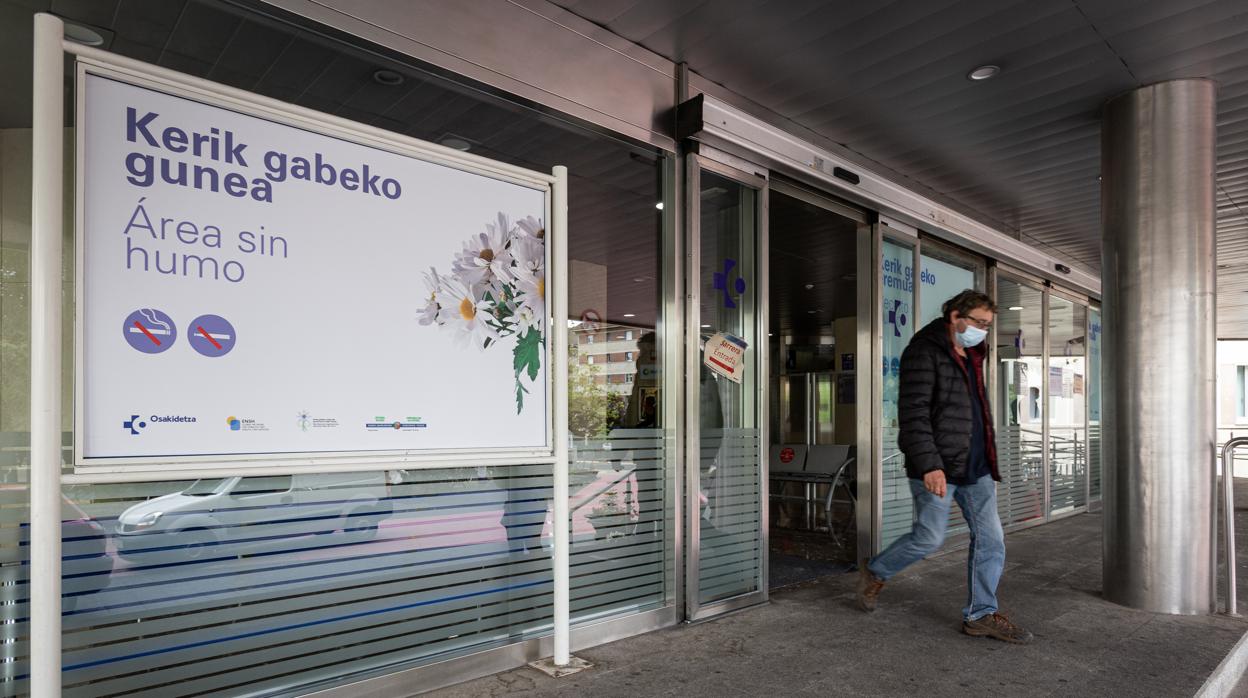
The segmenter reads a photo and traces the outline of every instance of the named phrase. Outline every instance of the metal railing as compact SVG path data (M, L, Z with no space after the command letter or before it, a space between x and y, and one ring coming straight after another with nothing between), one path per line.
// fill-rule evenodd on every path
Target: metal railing
M1237 447L1248 444L1248 437L1235 437L1226 441L1221 450L1222 466L1223 532L1224 557L1226 568L1226 573L1224 578L1226 603L1225 610L1226 615L1237 616L1236 561L1235 536L1234 475L1234 452Z

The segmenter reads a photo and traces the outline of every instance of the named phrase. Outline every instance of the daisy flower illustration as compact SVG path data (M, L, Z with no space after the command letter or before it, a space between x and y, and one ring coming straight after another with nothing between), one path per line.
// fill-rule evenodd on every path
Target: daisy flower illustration
M522 412L528 385L537 381L545 348L544 328L546 323L545 282L545 234L543 222L531 216L524 217L512 225L501 211L494 221L485 225L485 231L471 236L452 260L450 275L441 275L434 267L423 274L427 292L417 320L421 324L452 328L459 343L487 350L504 339L514 337L512 351L517 413Z
M420 310L418 322L422 325L441 324L439 320L442 312L440 301L440 296L444 294L443 282L436 269L431 267L429 271L423 274L428 292L425 307Z
M508 281L513 260L508 248L510 230L506 217L500 212L497 223L486 225L487 231L479 234L464 244L462 252L454 264L454 272L467 282L474 284L485 284L497 289Z
M484 298L477 288L457 280L448 287L450 323L457 329L456 338L463 344L478 346L482 350L492 341L497 340L499 335L491 325L494 303Z
M527 216L516 223L516 232L517 236L530 238L540 240L544 239L545 232L543 223L531 216Z

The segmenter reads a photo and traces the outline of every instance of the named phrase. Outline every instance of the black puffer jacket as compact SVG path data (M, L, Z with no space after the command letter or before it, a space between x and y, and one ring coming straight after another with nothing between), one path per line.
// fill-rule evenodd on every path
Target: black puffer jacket
M984 407L985 447L994 480L1000 481L998 470L991 416L988 411L982 370L986 351L982 344L968 349L966 361L956 355L949 334L947 324L942 317L925 326L912 338L901 358L898 414L900 431L899 445L906 458L906 469L908 477L919 479L932 470L943 469L949 478L957 480L966 476L972 429L969 371L974 369L979 375L981 403Z

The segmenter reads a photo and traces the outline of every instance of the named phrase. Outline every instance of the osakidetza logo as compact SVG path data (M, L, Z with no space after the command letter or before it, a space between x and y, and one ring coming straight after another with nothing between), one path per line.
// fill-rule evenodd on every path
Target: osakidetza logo
M150 426L193 423L197 422L197 418L193 416L181 415L151 415L145 418L137 414L131 414L128 419L123 419L122 428L127 430L132 435L139 435Z

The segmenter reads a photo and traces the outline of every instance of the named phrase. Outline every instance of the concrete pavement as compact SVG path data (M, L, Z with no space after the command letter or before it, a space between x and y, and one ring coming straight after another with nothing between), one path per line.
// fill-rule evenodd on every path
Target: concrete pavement
M1099 514L1085 514L1007 536L1008 565L1000 592L1003 610L1037 635L1033 644L1021 647L959 634L959 612L965 597L965 550L949 551L918 564L885 587L877 614L866 615L853 608L856 573L835 575L774 593L770 604L706 623L673 628L578 652L595 667L558 681L526 667L434 692L433 696L654 696L821 695L882 696L922 694L926 697L984 695L1192 696L1248 628L1247 620L1220 616L1175 617L1117 607L1101 598L1101 526Z

